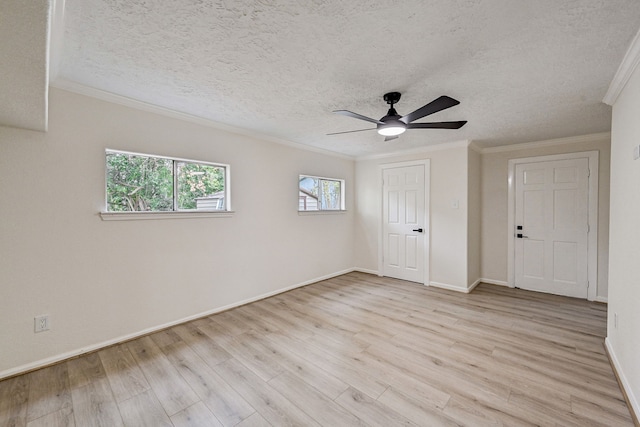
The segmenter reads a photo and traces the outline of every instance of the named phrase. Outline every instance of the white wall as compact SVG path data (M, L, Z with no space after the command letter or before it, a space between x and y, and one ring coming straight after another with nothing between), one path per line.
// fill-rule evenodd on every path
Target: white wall
M380 165L414 160L431 159L430 194L430 283L464 290L468 288L467 243L467 226L468 192L467 144L459 144L453 148L435 147L434 151L379 158L359 160L356 164L356 203L355 266L368 271L378 272L378 240L381 224L381 201L382 195L380 175ZM452 200L458 200L459 208L455 209L451 206Z
M510 146L507 151L492 152L488 149L481 155L481 197L482 201L481 230L481 278L497 282L507 283L508 205L508 161L512 159L587 151L599 151L599 169L598 182L599 186L598 211L598 281L597 296L599 300L606 300L608 294L609 230L609 212L610 138L606 133L590 136L558 140L551 144L544 142Z
M50 89L49 131L43 134L0 126L0 377L82 349L342 271L354 266L354 161L293 148L94 99L57 89ZM230 164L234 217L137 221L102 221L98 212L104 209L105 167L105 148L124 150ZM297 215L299 173L346 179L347 211L341 214ZM34 335L33 316L50 314L53 330ZM314 241L302 250L297 242Z
M468 217L467 234L468 262L467 283L469 287L473 286L480 277L481 245L481 207L482 203L481 198L481 156L479 152L470 148L468 152Z
M639 223L640 213L640 160L633 160L633 149L640 144L640 69L636 68L631 77L613 105L611 153L611 186L609 260L609 295L607 345L616 363L618 372L621 377L636 414L640 417L640 229ZM618 319L617 328L614 317L617 313Z

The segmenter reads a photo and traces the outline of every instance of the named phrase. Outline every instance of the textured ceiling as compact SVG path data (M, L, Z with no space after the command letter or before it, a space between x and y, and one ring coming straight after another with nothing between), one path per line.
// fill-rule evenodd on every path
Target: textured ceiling
M609 131L611 110L601 101L640 23L640 2L636 0L457 0L449 1L315 0L217 0L66 0L64 37L59 78L277 138L357 156L403 150L454 141L472 140L484 147ZM334 136L325 133L369 128L369 123L330 113L342 108L379 119L388 109L381 96L390 90L404 93L396 109L403 115L444 94L460 100L461 104L420 121L469 120L461 130L409 130L398 139L387 143L374 131Z
M48 63L47 46L48 48L49 13L51 5L49 1L1 0L0 13L0 125L16 127L42 131L46 129L47 117Z

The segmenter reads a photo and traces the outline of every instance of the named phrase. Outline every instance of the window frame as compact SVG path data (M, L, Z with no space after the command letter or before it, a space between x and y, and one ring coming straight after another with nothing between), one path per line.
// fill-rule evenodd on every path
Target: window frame
M104 202L103 209L100 213L102 220L158 219L183 218L226 217L233 216L231 200L231 166L228 164L160 155L106 148L104 160ZM122 154L168 160L172 162L173 193L172 210L166 211L108 211L108 177L107 164L106 160L109 153ZM204 209L178 209L178 162L199 164L216 167L224 169L224 209L220 210Z
M319 208L315 210L299 210L300 204L298 197L298 213L303 215L314 214L324 214L339 213L346 212L346 195L345 197L346 189L346 185L345 179L311 175L305 174L298 174L298 194L300 191L300 187L299 183L302 178L309 178L328 181L339 182L340 184L340 207L337 209L321 209Z

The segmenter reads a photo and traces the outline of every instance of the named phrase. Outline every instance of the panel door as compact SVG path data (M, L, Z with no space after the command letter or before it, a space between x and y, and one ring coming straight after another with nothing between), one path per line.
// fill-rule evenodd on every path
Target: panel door
M383 257L384 275L405 280L424 283L425 253L425 180L425 171L423 165L383 169Z
M588 288L588 184L589 175L588 158L520 164L516 165L515 208L515 286L525 289L582 298L587 298Z

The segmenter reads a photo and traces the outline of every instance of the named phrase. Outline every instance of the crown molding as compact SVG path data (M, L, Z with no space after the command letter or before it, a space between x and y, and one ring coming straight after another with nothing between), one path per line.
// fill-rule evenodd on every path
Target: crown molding
M618 97L629 80L640 62L640 31L638 31L631 43L620 65L617 70L605 96L602 101L611 106L615 103Z
M452 149L470 147L471 141L467 140L458 141L449 143L444 143L405 150L386 153L361 156L355 158L356 161L364 161L397 157L415 154L419 154Z
M468 147L472 150L478 153L482 154L483 150L483 148L474 141L470 141Z
M610 140L611 136L610 132L602 132L604 133L599 133L577 136L532 142L522 143L502 146L490 147L481 149L481 153L484 154L496 153L521 150L568 144L585 143L606 140Z
M286 140L228 125L205 118L162 107L109 92L98 89L65 79L59 78L49 84L51 87L89 97L111 103L176 119L252 138L287 146L301 150L308 151L329 156L353 161L355 157L335 152Z

